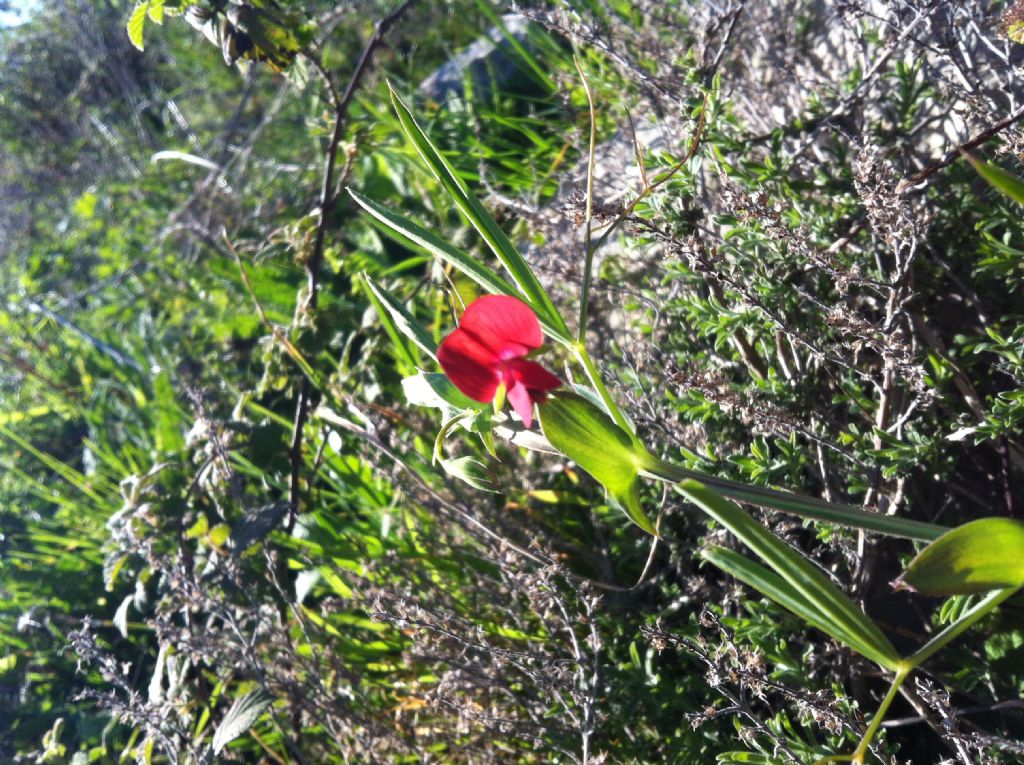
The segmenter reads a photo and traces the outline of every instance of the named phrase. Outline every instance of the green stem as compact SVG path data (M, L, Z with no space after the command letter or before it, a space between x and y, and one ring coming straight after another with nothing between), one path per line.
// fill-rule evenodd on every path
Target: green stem
M828 502L820 499L801 496L763 487L749 485L685 469L651 456L651 461L644 472L653 478L675 483L687 480L696 480L732 499L770 509L794 514L802 517L914 540L931 541L950 530L943 526L871 512L849 505Z
M889 692L884 697L852 757L851 760L854 765L863 765L865 756L872 741L892 702L895 698L902 684L913 669L913 666L905 666L895 673Z
M936 635L917 651L905 660L910 667L917 667L987 614L1018 591L1019 586L991 592L988 596L966 612L955 622L944 629Z
M588 82L578 59L574 61L581 78L588 102L590 122L587 182L584 239L585 258L577 338L580 345L585 345L592 277L593 261L596 247L592 246L593 200L593 178L595 162L596 132L596 117L592 95Z
M899 669L894 676L890 689L880 705L852 757L852 764L863 765L867 751L888 709L906 678L911 672L1007 599L1020 590L1019 586L993 592L965 613L955 622L936 635L911 656L903 660Z
M580 343L573 348L577 360L583 367L593 387L601 398L609 415L613 418L617 426L627 433L633 441L638 442L631 425L620 408L616 403L602 380L600 373L591 359L584 345Z

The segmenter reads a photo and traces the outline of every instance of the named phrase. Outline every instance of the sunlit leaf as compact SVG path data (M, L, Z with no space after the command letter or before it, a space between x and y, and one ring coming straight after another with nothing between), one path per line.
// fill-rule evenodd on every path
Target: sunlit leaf
M126 28L129 39L133 46L142 51L144 47L143 33L149 7L149 2L141 2L135 6L129 18Z
M640 472L647 467L651 459L650 455L640 446L605 413L591 402L575 394L563 392L553 394L538 407L542 430L551 444L586 471L606 489L609 495L625 512L632 521L650 534L657 536L658 532L641 507L639 497Z
M1024 585L1024 522L1007 518L992 517L977 520L954 529L930 544L917 555L897 582L900 586L929 595L969 594Z
M385 290L373 282L369 277L364 275L364 279L367 286L368 295L381 321L397 349L408 364L412 367L416 367L416 359L410 354L403 341L403 337L411 341L432 359L436 361L436 346L430 333L419 324L406 308Z
M494 219L469 189L456 171L437 149L416 121L411 112L392 89L391 94L392 102L404 131L422 160L448 193L459 210L477 231L503 265L519 289L521 297L533 308L540 320L561 337L568 337L569 333L564 321L530 267Z

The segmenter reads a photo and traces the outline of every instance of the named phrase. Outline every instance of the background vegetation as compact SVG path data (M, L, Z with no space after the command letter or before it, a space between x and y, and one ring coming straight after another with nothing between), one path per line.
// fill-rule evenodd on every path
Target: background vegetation
M642 499L667 536L645 571L651 544L572 463L498 442L495 460L469 432L445 442L446 458L475 457L477 489L432 461L441 416L403 379L436 365L412 345L392 342L368 283L387 288L439 341L477 288L450 268L379 236L343 190L350 186L485 260L484 247L416 157L391 107L387 83L413 105L422 125L513 238L568 316L578 305L589 111L575 55L595 97L599 146L595 190L598 223L629 213L600 253L589 339L617 399L658 454L707 472L951 526L1024 509L1023 216L958 157L965 147L1021 175L1021 49L1003 36L1003 3L623 2L604 0L519 4L530 31L503 48L516 76L478 68L445 100L417 85L511 10L478 0L232 5L272 14L264 27L239 24L212 46L169 4L41 0L26 23L0 31L0 760L16 762L695 762L804 763L854 747L887 685L870 664L700 560L702 545L737 545L675 495L648 484ZM1012 600L908 682L873 750L881 762L1022 762L1024 643L1021 602ZM900 649L913 649L968 604L895 594L889 584L915 550L912 544L764 515L770 528L808 554L877 620ZM689 156L678 171L630 209L643 186Z

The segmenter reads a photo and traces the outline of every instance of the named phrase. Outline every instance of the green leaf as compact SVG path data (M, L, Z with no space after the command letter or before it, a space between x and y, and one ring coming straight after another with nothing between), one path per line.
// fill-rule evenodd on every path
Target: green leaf
M966 159L989 184L1018 203L1024 205L1024 180L996 165L977 159L969 154L964 154Z
M524 297L544 324L550 327L556 335L568 338L569 332L565 322L526 262L504 232L422 130L409 110L392 88L391 99L404 132L423 161L448 193L464 217L477 231L506 269Z
M490 409L489 405L473 401L459 391L443 373L421 373L402 380L403 393L410 405L434 408L450 413L462 412L468 409L475 410Z
M149 19L158 25L162 25L164 17L164 0L149 0L148 4L147 15Z
M1014 19L1005 24L1004 35L1010 40L1018 44L1024 44L1024 20L1018 19Z
M735 551L715 546L701 551L702 557L725 572L784 607L813 627L820 630L869 659L883 666L889 666L890 657L878 653L856 635L850 634L841 627L824 617L792 586L779 575Z
M490 293L511 295L520 298L524 296L513 285L494 272L490 267L456 248L435 234L403 216L367 198L351 188L347 191L353 199L370 217L370 222L387 237L410 249L441 260L462 272ZM548 335L566 346L572 342L560 318L555 324L538 312L538 318Z
M678 490L711 517L730 531L766 563L786 583L784 590L771 589L773 579L765 580L770 590L763 593L770 597L792 601L794 597L802 600L801 609L815 613L815 626L829 625L828 634L845 636L843 642L884 667L896 670L900 664L900 656L879 628L837 587L812 564L733 503L721 497L702 484L688 479L678 484Z
M256 722L273 702L273 697L261 690L256 690L248 693L236 699L214 733L212 745L214 754L218 754L229 743L247 732Z
M1024 522L1006 518L993 517L977 520L954 529L930 544L917 555L897 582L897 585L928 595L970 594L1024 585Z
M659 536L656 528L641 508L638 491L640 472L648 467L653 458L624 431L604 412L588 400L576 394L562 392L553 394L539 406L540 420L543 432L551 444L596 479L633 522L652 535Z
M143 32L149 7L149 2L141 2L135 6L129 18L126 28L129 39L133 46L139 50L144 50Z
M177 452L184 448L185 442L182 430L183 414L181 409L176 400L173 386L169 373L165 370L159 373L153 380L153 405L156 414L155 433L157 449L162 452Z
M417 363L402 340L403 336L411 341L436 362L436 346L432 337L399 302L386 291L374 283L368 276L364 275L369 297L382 323L402 357L414 369Z
M469 456L447 459L441 459L440 464L446 473L456 479L476 489L494 493L494 489L485 464L476 458Z
M746 763L749 765L782 765L783 761L760 753L744 751L735 751L731 752L727 752L717 755L716 762L722 765L729 763Z
M827 522L846 527L863 529L886 535L931 542L950 529L938 525L890 516L847 505L829 502L817 498L801 496L778 490L724 479L680 467L662 460L655 460L646 470L651 476L674 483L693 480L710 487L720 494L731 499L769 509L793 514L803 518Z

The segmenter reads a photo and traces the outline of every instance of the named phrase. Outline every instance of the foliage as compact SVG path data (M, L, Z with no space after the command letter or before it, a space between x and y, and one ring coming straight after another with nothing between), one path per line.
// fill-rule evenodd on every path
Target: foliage
M1024 151L1006 104L1018 97L1008 40L972 38L999 25L969 4L892 3L883 19L854 5L571 2L526 5L535 25L506 49L521 75L500 88L468 75L461 95L429 104L415 84L502 18L482 0L429 3L208 2L183 13L179 4L44 0L28 24L0 31L0 333L0 759L18 762L724 762L811 762L839 752L899 761L1017 762L1024 723L1010 700L1020 697L1020 605L1009 590L934 604L889 586L926 540L961 526L920 554L906 581L947 576L949 559L990 567L992 553L1012 564L1012 547L985 546L994 524L1019 535L1022 395L1021 210L959 159L962 144L979 158ZM550 340L544 360L568 385L539 408L543 432L459 394L438 371L435 351L467 304L487 292L516 294L533 308ZM1010 190L1021 172L1003 159L978 166ZM875 733L885 712L926 722ZM974 58L970 72L944 42L955 38ZM592 125L598 173L587 184ZM784 513L747 511L719 496ZM886 684L868 660L895 672ZM985 587L1021 583L989 575Z

